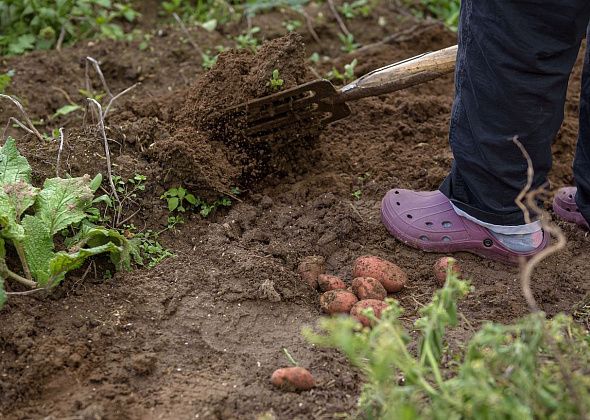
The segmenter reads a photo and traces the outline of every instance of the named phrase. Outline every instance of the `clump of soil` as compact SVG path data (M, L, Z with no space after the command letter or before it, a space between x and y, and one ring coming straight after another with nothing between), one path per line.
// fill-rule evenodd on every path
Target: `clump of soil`
M265 43L255 54L247 50L232 50L221 54L214 68L198 77L186 93L182 106L171 113L170 120L172 135L151 145L150 152L165 168L172 177L189 184L196 191L227 191L233 186L246 186L271 174L289 173L296 167L301 168L307 159L309 150L317 141L318 134L311 129L296 136L270 135L260 139L247 136L243 129L243 121L238 117L220 121L219 117L225 109L273 93L269 81L274 70L278 70L283 83L282 90L294 87L310 79L305 61L305 48L300 35L291 34Z

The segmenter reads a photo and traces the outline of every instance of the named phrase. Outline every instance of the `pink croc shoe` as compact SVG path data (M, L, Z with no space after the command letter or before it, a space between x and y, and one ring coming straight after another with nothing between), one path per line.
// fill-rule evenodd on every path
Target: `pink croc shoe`
M554 198L553 205L553 209L556 215L562 219L568 222L574 223L589 229L589 225L579 210L575 200L577 189L576 187L565 187L560 189L559 189Z
M487 258L512 264L518 263L520 257L530 258L546 247L548 239L546 234L540 246L532 251L523 253L510 250L493 237L487 229L456 214L448 198L439 191L427 192L417 192L401 189L395 189L388 192L382 201L381 211L382 221L390 233L403 243L427 252L447 253L460 252L469 252Z

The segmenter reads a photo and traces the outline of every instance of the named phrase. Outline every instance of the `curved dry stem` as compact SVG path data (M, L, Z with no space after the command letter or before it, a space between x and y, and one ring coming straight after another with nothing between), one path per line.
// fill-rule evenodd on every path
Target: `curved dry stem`
M26 130L32 133L42 141L45 139L43 137L36 128L28 116L20 102L15 98L9 95L0 94L0 98L4 98L9 100L18 108L28 125L30 130ZM19 125L24 128L22 124Z

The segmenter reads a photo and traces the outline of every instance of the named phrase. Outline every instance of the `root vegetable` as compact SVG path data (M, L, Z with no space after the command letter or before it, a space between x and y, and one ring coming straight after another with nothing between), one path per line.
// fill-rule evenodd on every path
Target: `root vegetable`
M315 381L311 373L307 369L300 367L290 367L278 369L271 375L271 383L279 388L290 391L302 391L312 389L315 385Z
M349 313L354 304L358 301L357 297L352 293L346 290L332 290L323 294L320 299L320 304L323 311L328 314Z
M363 326L370 327L372 323L371 319L361 314L365 309L372 308L376 318L380 319L383 311L387 307L387 303L381 300L371 299L366 299L358 302L353 306L350 312L351 316L352 316L360 322L361 322Z
M330 275L324 274L320 274L318 277L318 283L320 290L324 291L324 292L332 290L345 289L347 287L343 280L338 277Z
M400 291L404 287L407 282L407 276L403 270L395 264L375 256L361 256L355 260L353 267L353 277L368 277L373 278L380 282L388 293L392 293Z
M434 272L438 285L442 287L446 283L447 270L448 266L452 264L452 272L461 278L462 274L461 267L455 258L451 257L442 257L435 262L434 268Z
M369 299L384 300L387 296L387 292L381 283L375 279L370 277L358 277L353 280L352 285L352 289L355 295L361 300Z
M298 268L298 272L303 280L313 289L317 289L318 285L318 275L325 273L325 261L324 257L320 256L308 256L303 259L299 264Z

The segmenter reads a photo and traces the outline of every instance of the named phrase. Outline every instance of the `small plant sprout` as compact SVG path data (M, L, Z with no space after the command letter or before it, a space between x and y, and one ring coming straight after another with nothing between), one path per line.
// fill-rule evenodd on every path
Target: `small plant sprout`
M212 55L211 51L207 50L201 54L202 62L201 66L205 69L209 70L216 64L218 57L218 55Z
M354 191L350 194L357 200L361 200L360 199L362 195L362 190L359 189Z
M249 49L255 53L259 45L259 41L255 37L256 34L261 31L259 27L253 27L245 32L239 35L235 39L236 45L238 49Z
M314 63L312 64L317 64L319 63L321 58L319 53L318 52L314 52L309 58L310 62Z
M345 35L343 34L338 34L338 36L342 45L341 46L341 50L347 53L350 53L354 51L359 48L360 45L357 43L355 41L354 35L350 34Z
M370 15L372 8L368 0L357 0L350 3L344 2L339 11L348 19L353 19L359 16L366 17Z
M175 188L171 188L164 193L161 197L161 199L165 199L167 203L168 209L171 212L186 212L187 208L188 207L197 205L198 199L192 194L188 193L186 189L182 187Z
M280 74L278 69L274 69L272 73L272 77L271 78L267 84L267 86L270 86L273 91L277 91L281 89L282 88L284 84L284 80L280 78Z
M344 72L339 72L335 67L325 76L329 80L334 80L338 81L342 83L348 83L355 79L355 69L359 61L355 58L352 62L344 66Z
M15 73L14 70L13 70L8 71L8 72L0 74L0 94L3 94L10 85L10 84Z
M302 26L302 22L298 20L287 20L282 23L282 24L288 32L292 32L295 31Z
M283 351L288 361L294 366L299 366L298 362L294 359L290 353L287 348L283 348Z

